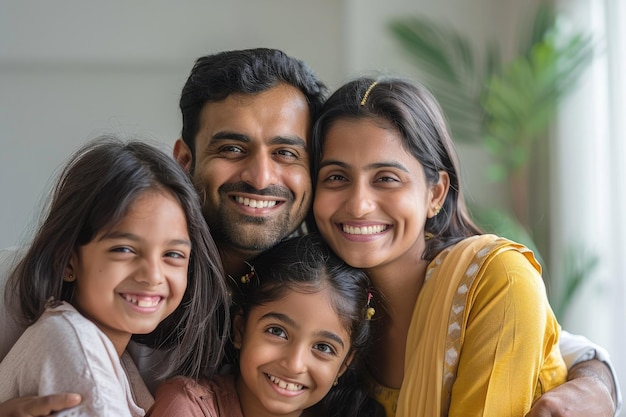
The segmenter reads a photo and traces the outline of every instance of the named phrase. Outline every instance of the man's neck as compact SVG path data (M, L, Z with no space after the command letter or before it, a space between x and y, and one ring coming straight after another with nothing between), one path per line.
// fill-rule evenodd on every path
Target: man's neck
M250 268L246 262L261 253L261 251L251 252L253 251L244 251L224 245L219 242L218 246L225 274L235 278L243 275L249 272Z

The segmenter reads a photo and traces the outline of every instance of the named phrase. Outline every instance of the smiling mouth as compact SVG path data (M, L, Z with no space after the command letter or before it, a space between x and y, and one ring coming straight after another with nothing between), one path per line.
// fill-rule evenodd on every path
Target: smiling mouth
M342 224L342 232L352 235L371 235L381 233L390 227L387 225L379 225L359 227L349 226Z
M122 297L127 301L139 307L145 308L154 307L158 305L161 300L161 296L144 296L140 297L132 295L126 294L122 294Z
M279 203L274 200L259 200L241 197L236 196L234 199L236 202L242 205L253 208L270 208L275 206Z
M289 391L300 391L304 389L304 386L300 384L289 383L279 378L269 374L265 374L268 379L273 383L281 388L286 390Z

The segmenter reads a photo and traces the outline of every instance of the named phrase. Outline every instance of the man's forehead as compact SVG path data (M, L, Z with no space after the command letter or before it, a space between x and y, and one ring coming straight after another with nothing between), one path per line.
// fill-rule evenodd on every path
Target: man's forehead
M304 95L292 87L298 94L285 93L275 94L270 90L257 94L232 94L222 101L206 103L202 110L198 134L208 140L212 138L225 138L229 136L250 141L259 140L277 142L284 140L288 142L298 139L307 143L310 130L310 113Z

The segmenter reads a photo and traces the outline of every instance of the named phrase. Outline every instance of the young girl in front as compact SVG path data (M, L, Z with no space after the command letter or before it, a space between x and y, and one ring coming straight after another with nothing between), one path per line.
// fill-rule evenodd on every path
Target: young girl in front
M233 280L233 345L238 351L238 373L217 376L212 380L197 381L187 378L176 378L161 385L157 391L155 404L149 413L150 417L179 415L213 417L236 417L299 416L307 409L306 415L333 416L358 416L376 409L367 407L367 391L359 387L361 379L355 376L350 364L363 352L369 339L370 319L373 314L370 301L369 280L364 272L349 267L332 253L318 235L308 235L285 241L251 261L251 269L246 275Z
M197 194L187 177L172 158L151 146L138 141L125 143L113 138L99 138L80 149L68 162L54 190L48 213L26 254L13 271L7 286L7 302L18 301L25 319L32 323L0 364L0 402L13 397L77 391L83 399L79 405L56 415L107 416L142 416L153 400L141 381L130 384L124 369L134 365L124 352L132 335L145 335L143 342L170 353L162 371L162 376L212 374L220 362L222 347L222 320L227 314L226 291L218 254L203 218Z
M558 346L560 327L548 303L539 265L530 250L510 240L481 232L471 220L462 197L456 157L443 115L436 101L424 87L400 79L363 77L343 85L327 100L314 127L313 150L315 181L314 218L321 234L339 257L352 266L365 269L380 296L377 336L363 368L371 380L372 392L386 407L388 417L479 416L522 417L529 411L535 398L565 381L566 371Z

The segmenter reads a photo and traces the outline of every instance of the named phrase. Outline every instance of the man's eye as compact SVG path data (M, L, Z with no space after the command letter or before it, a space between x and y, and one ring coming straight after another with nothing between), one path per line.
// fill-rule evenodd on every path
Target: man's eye
M231 145L229 146L225 146L221 148L220 147L220 152L223 153L242 153L244 152L242 148L241 148L237 146Z
M281 149L276 152L276 154L284 158L287 158L294 159L298 158L298 154L292 151L285 149Z

